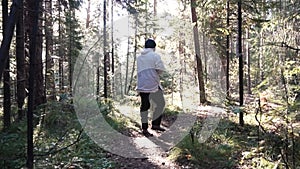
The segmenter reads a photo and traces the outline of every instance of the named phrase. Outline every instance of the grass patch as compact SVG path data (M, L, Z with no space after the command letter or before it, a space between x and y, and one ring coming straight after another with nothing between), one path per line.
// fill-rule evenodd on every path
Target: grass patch
M37 114L41 114L39 122L35 127L34 132L34 154L35 163L34 161L35 168L93 168L114 168L115 163L106 158L106 152L96 144L83 132L81 132L82 128L77 119L77 117L70 104L58 102L44 104L40 110L44 111ZM0 165L2 169L19 168L25 167L26 163L26 149L27 135L26 118L25 120L17 123L13 123L11 127L5 132L0 132Z
M294 146L290 145L287 151L288 156L288 162L283 155L285 150L285 138L283 133L278 133L270 132L264 133L260 130L258 128L256 124L251 124L247 123L242 127L235 121L239 118L225 118L220 121L217 129L216 129L211 137L204 143L199 143L196 137L193 142L190 135L186 136L182 141L171 150L169 158L174 159L180 164L197 168L272 168L285 168L286 164L290 167L294 166L299 166L300 158L299 149L300 141L299 137L295 137L295 141ZM247 115L245 118L245 122L252 120L253 116ZM293 165L292 158L295 158ZM197 125L202 123L196 123L194 124ZM193 127L197 129L197 126ZM293 147L295 151L292 151ZM295 156L292 156L293 152ZM259 131L259 138L258 135L258 131ZM291 138L289 140L291 143Z
M22 121L18 123L19 124L13 123L11 126L7 131L3 132L0 133L0 145L1 143L0 150L0 166L1 166L5 169L16 168L20 168L24 166L26 161L26 144L27 140L26 133L26 121Z

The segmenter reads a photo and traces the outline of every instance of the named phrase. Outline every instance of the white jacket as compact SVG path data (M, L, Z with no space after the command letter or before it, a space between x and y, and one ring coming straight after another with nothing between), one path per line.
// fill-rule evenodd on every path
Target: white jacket
M160 56L156 53L154 51L152 48L145 48L142 52L140 56L137 57L137 91L140 92L152 93L158 91L159 87L162 91L162 85L161 87L159 75L162 71L165 71L165 68Z

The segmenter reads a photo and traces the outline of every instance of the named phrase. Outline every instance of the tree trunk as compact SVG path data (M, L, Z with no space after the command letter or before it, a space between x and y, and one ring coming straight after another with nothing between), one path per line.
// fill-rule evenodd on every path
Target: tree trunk
M96 82L97 86L96 84L96 90L97 94L95 95L99 96L96 98L99 98L100 92L100 68L99 61L97 61L97 65L95 66L97 66L96 77Z
M8 59L10 46L11 42L14 32L15 25L18 15L20 4L20 0L14 0L12 5L11 6L10 12L5 29L3 30L4 34L4 35L3 39L1 43L0 54L0 80L2 79L2 75Z
M55 100L55 87L54 72L53 67L54 65L52 56L53 54L53 26L52 7L52 0L49 0L45 1L45 39L46 65L45 83L46 87L46 95L49 95L49 99L51 100Z
M179 40L179 45L178 49L179 55L180 71L179 88L180 86L180 101L183 102L183 82L184 70L185 62L184 64L185 54L185 48L184 48L186 44L184 38L183 38ZM183 37L186 35L182 32L179 32L179 37ZM181 28L180 30L182 30Z
M145 41L149 38L148 35L148 17L149 19L148 14L148 0L146 0L145 3L145 25L144 29L145 33Z
M58 1L59 9L58 9L59 14L57 15L59 15L58 22L58 30L59 36L58 34L59 41L59 45L58 49L59 55L59 87L61 93L64 89L64 61L63 46L64 42L63 44L63 38L62 25L61 27L62 23L62 18L61 14L62 12L61 1Z
M207 51L206 53L207 47L207 42L206 37L204 31L203 32L202 38L203 48L204 62L204 67L205 79L205 83L207 83L208 78L206 77L208 77L207 62Z
M20 10L16 27L16 52L17 72L17 97L18 111L18 115L17 119L20 120L25 116L25 113L23 109L24 102L26 95L25 87L26 83L25 82L27 79L25 71L26 62L25 61L25 52L24 42L25 44L24 37L24 27L23 6L23 2L21 2L20 6Z
M264 79L264 69L263 64L264 60L263 62L264 56L264 48L263 50L264 46L263 48L264 44L264 34L263 29L261 29L260 36L260 49L259 53L260 51L259 56L259 78L261 83Z
M195 0L191 0L191 6L192 22L194 26L193 27L194 42L195 48L196 57L197 67L198 79L200 95L200 103L204 103L208 100L206 100L205 91L204 81L203 72L202 63L200 54L200 50L199 37L197 23L197 16L195 6L196 5Z
M119 79L120 91L121 99L123 99L125 94L124 95L124 90L122 89L124 89L123 85L122 81L123 83L122 70L122 65L123 64L119 63L118 70L119 75Z
M109 55L106 50L107 46L107 36L106 23L107 19L106 18L107 12L106 8L107 10L107 1L105 0L103 2L103 47L104 63L104 98L108 98L108 69L107 71L108 67L108 59Z
M89 0L87 1L88 5L88 6L86 10L87 12L86 25L86 29L88 29L91 21L90 20L90 11L91 13L90 8L91 1Z
M136 65L137 49L138 48L137 39L138 23L138 14L135 14L135 28L134 43L134 47L133 60L134 58L132 68L130 79L130 80L128 88L128 92L130 91L132 86L131 87L132 83L134 74Z
M36 55L35 60L36 64L35 71L35 78L36 88L35 93L36 91L35 98L35 106L38 106L46 102L45 91L44 77L43 70L43 62L42 58L43 48L43 37L42 28L42 23L39 21L38 23L36 41ZM42 9L42 3L39 3L39 5L40 9ZM38 11L40 12L39 16L42 16L42 10L40 10Z
M243 83L243 73L244 75L243 68L243 62L242 45L242 16L241 5L242 1L240 0L238 2L238 36L237 45L238 43L237 49L237 53L239 60L239 98L240 96L239 101L240 106L243 106L243 96L244 92ZM239 121L240 125L243 126L244 124L243 115L243 111L240 112Z
M3 108L4 112L3 117L3 124L4 130L8 129L10 127L11 119L11 100L10 81L10 64L9 53L8 51L6 58L7 56L7 61L5 67L5 71L3 72L4 76L3 80L4 88L4 97ZM2 16L3 20L2 21L3 25L3 29L5 30L8 18L8 1L6 0L2 0ZM3 32L3 37L5 36L5 32Z
M115 71L115 67L114 52L114 2L115 1L111 0L111 69L112 79L113 77L111 85L112 89L111 92L112 90L112 97L116 96L115 95L115 74L114 76Z
M251 94L252 93L251 88L251 59L250 50L249 35L249 31L247 28L246 37L247 41L246 44L246 48L247 64L247 88L248 94Z
M153 0L153 15L155 20L157 20L157 0ZM156 36L157 29L155 28L153 28L153 33L154 39Z
M74 67L76 56L74 54L76 49L73 49L74 45L74 30L73 26L72 21L69 21L69 46L68 53L69 51L68 61L69 75L68 80L69 78L69 92L72 96L72 83L73 83L72 79ZM70 12L70 18L75 18L75 12L74 8L69 8Z
M228 34L226 36L226 61L227 59L226 68L226 96L229 97L230 97L230 77L229 73L230 67L230 37L229 30L228 30ZM229 0L227 0L227 16L226 23L227 29L229 29L230 23L229 24L230 18L229 18L230 16L230 5Z
M126 95L128 94L127 89L128 80L129 64L130 48L130 36L128 36L127 43L127 49L126 64L125 79L124 90L124 94ZM130 22L128 18L128 29L129 31L129 26Z
M37 56L36 58L37 52L37 35L39 28L38 29L39 7L39 0L28 0L27 2L28 14L27 19L29 28L31 28L32 29L28 29L30 37L29 42L30 65L29 76L29 95L28 102L27 123L27 161L26 165L28 169L33 169L33 163L34 159L33 148L34 148L33 141L33 114L35 107L35 93L36 95L35 88L35 84L36 86L35 80L36 74Z

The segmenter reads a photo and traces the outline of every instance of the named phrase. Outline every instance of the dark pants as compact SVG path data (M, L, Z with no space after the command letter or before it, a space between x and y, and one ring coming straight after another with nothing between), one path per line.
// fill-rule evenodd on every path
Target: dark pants
M165 105L165 101L162 90L158 90L157 92L153 93L140 93L141 101L140 111L141 115L142 125L142 129L147 129L148 127L148 111L150 108L150 106L154 106L152 121L152 125L157 126L159 126L161 123L162 116L164 109ZM151 100L151 104L150 102ZM151 105L152 104L154 105Z

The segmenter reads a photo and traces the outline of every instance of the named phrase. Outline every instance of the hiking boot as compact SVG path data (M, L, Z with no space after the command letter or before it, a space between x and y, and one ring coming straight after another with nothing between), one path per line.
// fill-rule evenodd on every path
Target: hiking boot
M151 129L153 130L162 131L162 132L166 131L166 129L162 127L154 125L152 125Z
M146 137L152 137L154 135L150 133L147 129L143 129L142 132L142 134Z

